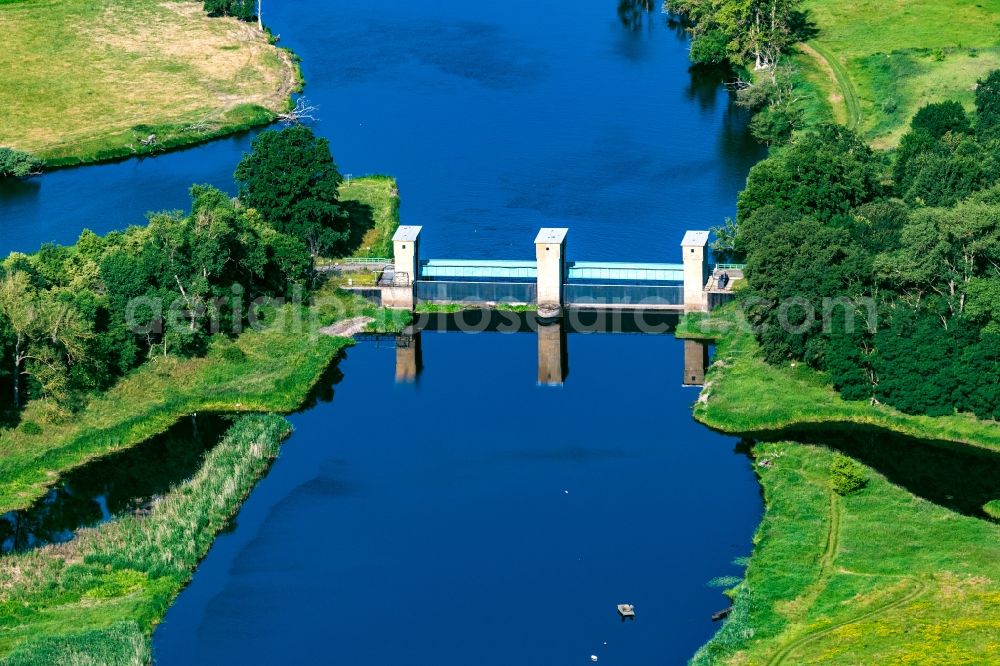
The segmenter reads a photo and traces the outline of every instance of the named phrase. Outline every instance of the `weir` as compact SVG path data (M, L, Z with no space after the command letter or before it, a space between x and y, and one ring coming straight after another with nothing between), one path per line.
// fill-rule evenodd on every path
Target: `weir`
M660 263L569 261L566 256L567 228L542 228L534 239L535 259L513 260L427 259L419 255L421 226L400 226L393 238L394 255L392 265L386 266L378 281L383 303L388 307L413 310L421 302L436 304L494 305L499 304L534 306L546 317L560 316L565 309L596 309L659 310L678 312L704 311L726 300L731 289L730 280L719 280L720 271L712 269L707 260L708 231L687 231L681 243L681 263ZM731 268L733 277L742 277L735 266Z

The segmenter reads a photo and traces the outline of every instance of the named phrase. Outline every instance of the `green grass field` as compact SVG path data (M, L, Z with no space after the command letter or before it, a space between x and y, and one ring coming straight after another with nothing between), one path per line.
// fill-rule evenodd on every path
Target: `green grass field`
M371 175L343 182L339 188L340 200L350 214L353 237L350 241L351 250L348 254L352 257L365 257L382 258L393 257L392 237L399 225L399 194L395 179L389 176Z
M3 666L70 664L112 666L145 666L150 660L148 637L177 593L182 589L216 537L278 453L280 441L291 431L290 425L282 416L241 416L211 452L195 476L157 501L147 516L126 516L80 533L73 541L0 558L0 662Z
M293 56L269 43L268 38L253 25L228 18L208 18L199 3L186 0L26 0L0 3L0 31L4 36L4 47L0 51L0 106L5 112L0 128L0 145L33 152L52 166L81 163L162 150L267 123L288 106L290 94L302 83ZM145 148L140 141L156 133L156 144Z
M875 146L888 147L896 145L914 113L925 103L955 98L972 109L975 81L1000 65L1000 0L897 0L893 2L830 0L806 0L803 6L819 32L808 43L815 53L795 55L794 59L802 74L806 91L816 96L828 115L851 125L853 97L857 97L856 126ZM837 90L830 89L831 72L836 76L846 74L850 83L837 82ZM811 116L820 116L814 101L809 104Z
M866 487L844 498L832 492L829 479L833 452L825 447L788 442L760 443L753 448L754 461L769 461L766 467L755 465L764 489L767 511L755 537L754 551L744 581L733 590L734 610L726 624L695 658L695 665L827 665L888 664L932 666L971 666L993 663L1000 652L1000 524L955 512L909 493L872 468L865 468Z

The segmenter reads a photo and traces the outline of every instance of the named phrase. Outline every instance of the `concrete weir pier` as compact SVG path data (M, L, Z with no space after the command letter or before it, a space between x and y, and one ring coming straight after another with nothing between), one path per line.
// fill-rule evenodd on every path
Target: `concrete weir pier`
M568 228L542 228L534 239L534 260L508 260L424 259L419 255L421 226L400 226L393 237L393 263L385 268L378 282L382 304L388 307L413 310L419 302L489 306L501 303L535 306L540 320L555 321L568 309L627 310L661 310L679 312L704 311L727 298L730 272L719 282L719 270L708 263L709 231L689 230L681 240L681 263L661 263L569 261L566 254ZM742 276L735 266L726 265L733 275Z

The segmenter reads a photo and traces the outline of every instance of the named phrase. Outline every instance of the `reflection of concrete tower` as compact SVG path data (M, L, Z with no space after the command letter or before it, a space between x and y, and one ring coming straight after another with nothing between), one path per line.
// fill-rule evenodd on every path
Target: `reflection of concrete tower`
M421 332L408 329L404 333L396 337L396 372L395 379L396 383L415 383L423 368L422 359Z
M686 386L700 386L704 385L706 371L709 363L708 345L703 342L696 340L686 339L684 342L684 377L683 384Z
M537 328L538 348L538 384L546 386L562 386L568 373L568 355L566 341L566 333L563 325L561 321L547 325L539 324Z

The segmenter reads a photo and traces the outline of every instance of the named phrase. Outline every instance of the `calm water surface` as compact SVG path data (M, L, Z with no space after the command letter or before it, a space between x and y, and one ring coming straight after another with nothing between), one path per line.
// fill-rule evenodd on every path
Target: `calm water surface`
M762 507L748 458L734 451L734 439L714 434L692 420L690 409L699 389L684 386L684 344L670 336L568 334L564 349L569 372L563 387L538 386L539 344L535 333L422 333L419 354L363 343L349 350L332 400L291 417L295 430L268 476L261 481L239 513L234 530L220 537L153 637L157 664L291 664L552 665L588 663L592 653L605 665L683 664L716 628L709 616L728 602L706 583L715 576L742 574L731 560L747 553ZM637 619L622 623L614 608L619 602L635 603ZM416 383L396 383L396 379L423 365Z

